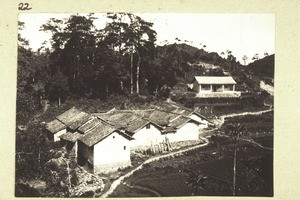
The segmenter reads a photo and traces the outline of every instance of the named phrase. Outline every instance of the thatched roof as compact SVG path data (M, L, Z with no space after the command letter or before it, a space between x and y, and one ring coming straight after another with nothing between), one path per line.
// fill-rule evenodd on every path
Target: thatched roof
M230 76L195 76L194 79L195 80L200 84L236 84L235 80Z
M74 133L70 132L69 132L62 134L60 137L61 139L72 142L76 142L79 138L83 136L84 135L77 132L72 132Z
M78 128L78 131L82 133L85 133L94 127L98 124L101 123L101 119L100 121L97 117L93 117L92 119L88 121L84 124Z
M79 140L83 142L85 144L90 147L99 142L115 131L117 131L119 132L116 128L104 122L102 122L98 124L93 128L86 133L85 133L83 137L79 138Z
M56 118L67 126L71 129L75 130L79 127L85 123L89 120L90 120L91 116L89 114L79 110L74 107L73 107L70 109L58 116Z
M54 134L55 133L56 133L66 128L66 125L65 125L58 120L56 119L52 121L48 123L47 123L45 127L46 129L47 130Z

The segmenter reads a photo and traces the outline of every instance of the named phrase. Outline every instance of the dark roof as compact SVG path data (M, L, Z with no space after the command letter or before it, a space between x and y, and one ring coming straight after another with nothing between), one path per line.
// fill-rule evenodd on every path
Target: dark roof
M62 123L56 119L46 124L45 128L52 133L56 133L66 128L66 126Z
M92 118L91 117L89 114L79 110L74 107L73 107L70 109L58 116L56 118L67 126L71 129L75 130L79 127L85 123Z
M159 128L161 128L160 126L148 119L143 118L148 116L155 110L113 110L108 113L100 115L99 118L100 119L120 129L125 130L128 132L133 133L139 130L145 126L149 123L151 123Z
M156 124L160 126L166 126L168 125L170 120L175 118L179 115L178 114L171 112L156 109L151 111L150 111L144 114L143 118Z
M139 118L133 121L129 124L128 125L125 129L128 131L133 133L139 130L145 126L149 123L150 123L150 122L141 118Z
M69 132L62 134L60 137L61 139L72 142L76 142L79 138L83 136L84 135L77 132L72 132L74 133L70 132Z
M174 112L184 116L189 117L193 114L195 114L202 118L211 123L209 119L208 119L203 115L197 111L196 110L186 109L178 109L174 111L172 112Z
M85 144L90 147L99 142L109 135L115 131L116 131L116 128L104 122L102 122L98 124L93 128L84 134L83 137L79 138L79 140L83 142Z
M178 117L170 121L170 122L169 126L174 128L177 129L181 127L187 123L191 121L192 122L197 123L195 124L199 124L200 123L196 121L187 117L183 116L178 116Z
M78 131L82 132L80 133L85 133L94 127L98 124L101 123L101 120L97 119L99 118L93 117L92 119L88 121L84 124L78 128Z

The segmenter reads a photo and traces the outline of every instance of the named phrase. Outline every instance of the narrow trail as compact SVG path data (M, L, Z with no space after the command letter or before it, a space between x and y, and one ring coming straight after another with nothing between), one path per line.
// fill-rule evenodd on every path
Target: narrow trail
M145 161L137 167L132 170L131 171L115 180L111 185L108 191L100 196L105 198L112 194L115 189L122 183L124 179L130 176L136 171L140 170L145 164L156 161L160 159L177 155L195 149L206 146L209 144L209 141L205 138L202 139L205 140L205 143L197 145L173 152L171 152L167 154L162 155L150 158L149 159Z
M160 197L161 197L161 194L156 191L152 189L141 186L137 186L135 185L133 186L126 183L123 183L124 185L132 189L138 189L146 191L154 194L155 196Z
M249 142L258 146L261 148L269 150L273 150L273 148L263 146L259 143L256 142L252 140L246 139L239 139L247 142Z

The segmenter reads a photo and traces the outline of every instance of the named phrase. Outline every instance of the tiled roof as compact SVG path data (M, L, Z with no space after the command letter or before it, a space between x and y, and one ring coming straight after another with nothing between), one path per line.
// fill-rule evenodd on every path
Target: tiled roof
M70 132L68 132L63 134L59 137L62 139L72 142L76 142L79 138L83 136L84 135L77 132L72 132L74 133Z
M93 117L92 119L88 121L84 124L78 128L78 131L82 133L85 133L94 127L99 123L101 123L101 119L100 121L97 117Z
M90 130L86 133L80 138L78 139L81 141L85 144L90 147L99 142L109 135L115 131L117 129L103 122L102 122L98 124L94 127L94 128Z
M85 123L89 120L91 119L91 115L89 115L89 114L79 110L74 107L73 107L60 115L56 117L57 119L70 128L74 130L75 130L79 127Z
M56 133L66 128L66 126L62 123L56 119L52 121L48 123L47 123L45 128L52 133Z

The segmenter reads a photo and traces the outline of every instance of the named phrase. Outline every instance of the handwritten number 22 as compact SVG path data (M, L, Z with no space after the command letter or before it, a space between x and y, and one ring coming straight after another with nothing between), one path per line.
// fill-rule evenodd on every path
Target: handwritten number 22
M29 4L27 3L19 3L19 5L18 9L21 10L30 10L33 8L29 7Z

